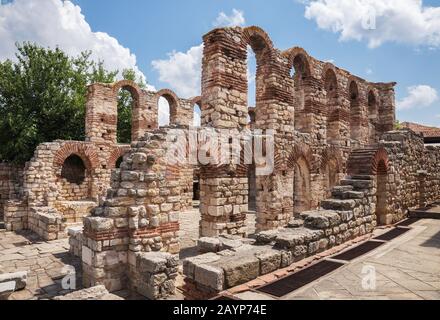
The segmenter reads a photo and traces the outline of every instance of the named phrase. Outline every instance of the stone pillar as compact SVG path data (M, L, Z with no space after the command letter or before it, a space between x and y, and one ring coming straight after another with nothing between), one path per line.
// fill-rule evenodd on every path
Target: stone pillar
M226 29L216 29L204 36L204 52L202 72L202 98L203 102L202 119L202 127L211 126L217 129L232 129L239 130L246 129L248 112L247 95L247 67L246 63L247 51L247 46L243 39L242 28L228 28ZM221 234L236 234L244 236L246 232L244 228L246 215L248 208L248 183L246 171L239 175L228 173L227 166L219 166L219 164L211 164L214 166L206 166L201 169L200 190L200 207L201 215L200 232L201 236L217 236Z
M379 84L378 86L380 91L379 93L380 97L379 108L379 117L378 134L380 135L386 132L394 130L395 125L396 121L396 117L395 110L396 112L395 92L394 88L397 83L391 83L387 84Z
M113 91L112 85L108 84L95 83L89 86L86 105L86 120L85 127L86 141L101 143L104 142L116 143L117 125L117 96Z
M153 134L149 134L142 140L136 143L125 158L120 170L114 170L112 174L112 185L108 192L107 197L98 207L94 209L93 216L84 218L84 241L82 249L83 273L84 285L88 287L103 284L110 291L116 291L127 287L130 277L128 265L136 265L136 254L140 252L162 251L177 254L180 250L178 241L179 221L178 213L181 207L179 178L175 174L176 170L167 165L166 151L174 139L164 130Z

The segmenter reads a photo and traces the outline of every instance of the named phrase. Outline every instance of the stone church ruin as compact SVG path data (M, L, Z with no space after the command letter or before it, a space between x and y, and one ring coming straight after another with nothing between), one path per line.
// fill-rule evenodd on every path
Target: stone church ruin
M52 141L38 146L32 159L23 167L0 163L0 217L8 231L31 230L47 241L70 237L71 254L81 258L84 287L103 285L111 292L127 288L150 299L165 298L175 292L179 261L178 255L188 234L197 233L199 254L183 260L184 290L191 298L210 298L227 289L240 285L346 242L371 233L378 226L395 224L406 218L409 209L423 207L440 199L439 147L425 144L423 136L408 129L395 131L395 83L371 83L335 66L311 57L304 49L297 47L282 51L274 47L268 35L258 27L216 28L203 37L204 47L202 67L201 96L184 100L168 89L152 92L141 89L132 81L121 81L114 84L95 83L89 86L86 110L86 141ZM257 130L273 132L273 170L264 176L256 174L259 164L245 162L220 164L169 164L167 153L176 142L175 130L187 130L192 126L195 105L201 108L201 127L197 129L232 130L240 134ZM129 91L133 98L132 121L132 144L117 144L117 97L120 89ZM249 108L248 98L247 55L250 46L256 58L256 106ZM170 126L158 127L158 101L163 96L170 106ZM190 231L185 219L194 225Z

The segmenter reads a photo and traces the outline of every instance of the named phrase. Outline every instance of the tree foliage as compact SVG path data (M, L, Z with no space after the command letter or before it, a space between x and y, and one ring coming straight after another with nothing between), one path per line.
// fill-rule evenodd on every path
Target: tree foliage
M70 57L59 48L53 49L44 48L32 43L17 44L17 52L15 61L7 60L0 63L0 162L24 163L32 157L35 149L40 143L53 141L57 139L68 140L84 140L85 130L85 110L87 86L93 82L111 83L115 81L118 71L110 72L103 67L103 63L90 60L91 52L84 52L76 57ZM127 133L131 131L131 99L126 92L121 92L118 106L119 114L118 129L121 142L130 142L130 137ZM131 70L123 70L123 77L132 80L136 80L135 72ZM146 85L139 80L141 87Z

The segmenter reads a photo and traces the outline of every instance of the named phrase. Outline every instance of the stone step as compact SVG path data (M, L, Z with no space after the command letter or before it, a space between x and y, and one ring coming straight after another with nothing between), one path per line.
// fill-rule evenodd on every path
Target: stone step
M287 226L289 228L295 229L296 228L300 228L304 226L304 220L296 218L290 220Z
M338 199L342 200L353 199L360 199L364 198L365 195L364 192L360 191L332 191L332 197Z
M338 213L334 211L330 210L316 210L312 211L302 212L301 216L304 221L304 228L320 229L324 229L335 226L341 223L341 219Z
M354 190L356 191L360 191L372 188L373 186L373 181L371 180L357 180L349 179L345 179L340 182L342 186L343 185L348 185L353 186Z
M347 185L343 186L336 186L332 188L332 191L338 192L342 192L353 191L353 186Z
M352 180L373 180L373 177L368 175L354 175L350 177Z
M339 199L328 199L321 202L321 207L327 210L333 210L344 211L353 209L356 205L356 201L352 199L343 200Z

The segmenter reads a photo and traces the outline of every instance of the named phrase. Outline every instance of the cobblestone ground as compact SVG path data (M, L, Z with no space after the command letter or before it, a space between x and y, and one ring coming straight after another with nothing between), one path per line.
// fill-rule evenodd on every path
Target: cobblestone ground
M72 266L76 271L76 285L77 289L81 289L81 280L79 276L81 273L81 263L79 259L70 255L68 243L67 239L59 240L48 242L42 241L34 233L28 232L13 233L0 230L0 273L10 273L22 271L28 271L28 283L26 289L13 294L9 299L16 300L43 299L49 299L55 296L65 294L72 291L62 289L62 280L72 269L67 266Z
M62 281L65 276L69 274L71 267L75 268L76 274L76 285L77 289L82 289L81 268L81 262L79 258L70 255L69 250L68 240L65 239L47 242L42 240L34 233L27 231L17 233L0 230L0 273L10 273L22 271L28 271L28 284L25 290L17 292L11 295L10 300L50 299L55 296L62 295L72 292L72 290L65 290L62 286ZM181 232L180 230L182 250L181 258L196 255L197 251L196 247L199 236L199 225L200 217L199 208L181 214ZM255 233L255 214L250 213L247 218L247 229L249 234ZM119 295L124 296L122 291Z

